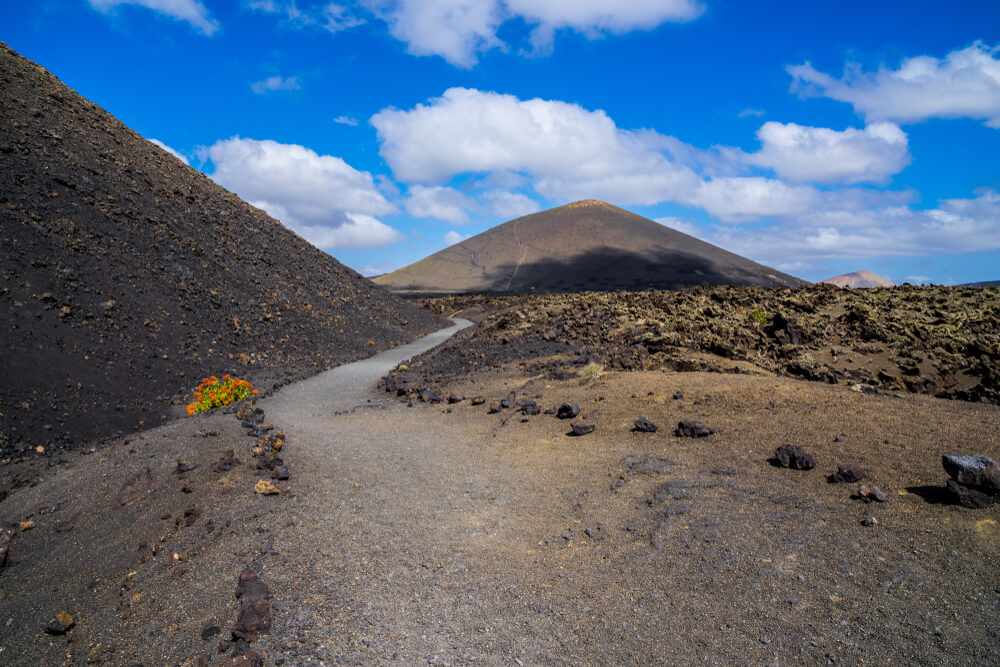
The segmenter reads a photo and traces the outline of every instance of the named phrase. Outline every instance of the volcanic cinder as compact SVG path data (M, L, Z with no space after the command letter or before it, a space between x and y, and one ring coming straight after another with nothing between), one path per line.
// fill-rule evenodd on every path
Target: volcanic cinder
M266 215L146 140L36 64L0 44L0 226L0 307L4 315L4 337L0 354L0 443L4 455L18 454L40 444L82 442L161 423L204 375L230 372L254 381L282 382L404 342L437 327L434 318L378 288Z

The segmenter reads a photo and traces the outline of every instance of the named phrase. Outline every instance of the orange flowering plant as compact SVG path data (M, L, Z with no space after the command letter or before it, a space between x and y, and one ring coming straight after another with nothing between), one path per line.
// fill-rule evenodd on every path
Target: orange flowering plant
M250 382L225 374L220 381L216 376L204 378L194 393L195 401L186 406L187 414L191 415L206 412L214 408L223 406L258 394L258 390L253 388Z

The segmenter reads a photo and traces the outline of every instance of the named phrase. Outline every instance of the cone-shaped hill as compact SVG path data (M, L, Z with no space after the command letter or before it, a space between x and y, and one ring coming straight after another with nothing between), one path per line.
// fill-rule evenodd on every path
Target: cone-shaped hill
M560 292L650 288L673 289L695 286L702 283L769 286L799 286L807 283L630 212L597 200L585 200L512 220L449 247L402 269L375 278L375 282L400 292Z
M399 344L439 327L430 316L378 287L137 134L35 64L0 43L0 298L4 336L0 353L0 453L5 458L47 443L79 443L155 424L184 410L179 404L205 375L231 373L270 388L273 384Z
M879 275L867 270L860 270L834 277L821 281L824 284L829 284L841 287L858 288L894 287L895 283Z

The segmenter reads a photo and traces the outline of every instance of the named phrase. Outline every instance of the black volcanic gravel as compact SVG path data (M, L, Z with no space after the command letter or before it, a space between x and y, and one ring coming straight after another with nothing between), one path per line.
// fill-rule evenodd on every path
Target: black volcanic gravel
M232 373L267 388L410 340L439 326L433 317L377 287L223 188L147 141L37 65L0 44L0 303L4 335L0 357L0 453L6 459L41 445L80 443L161 423L180 408L204 375Z

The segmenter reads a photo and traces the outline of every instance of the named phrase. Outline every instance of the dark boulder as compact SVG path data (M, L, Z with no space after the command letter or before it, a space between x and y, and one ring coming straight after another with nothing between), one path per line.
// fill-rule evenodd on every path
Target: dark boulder
M861 467L854 464L839 464L836 473L830 475L827 480L833 483L855 483L865 478L866 474Z
M816 461L813 455L805 451L801 447L790 445L783 445L775 449L773 462L782 467L786 467L801 470L808 470L815 467Z
M681 420L678 424L674 432L675 437L690 437L694 438L705 437L712 434L713 430L697 421L689 420Z
M658 426L644 416L642 416L634 422L634 431L652 433L658 431Z
M562 403L557 410L556 415L559 419L569 419L574 418L579 415L580 409L577 403Z

